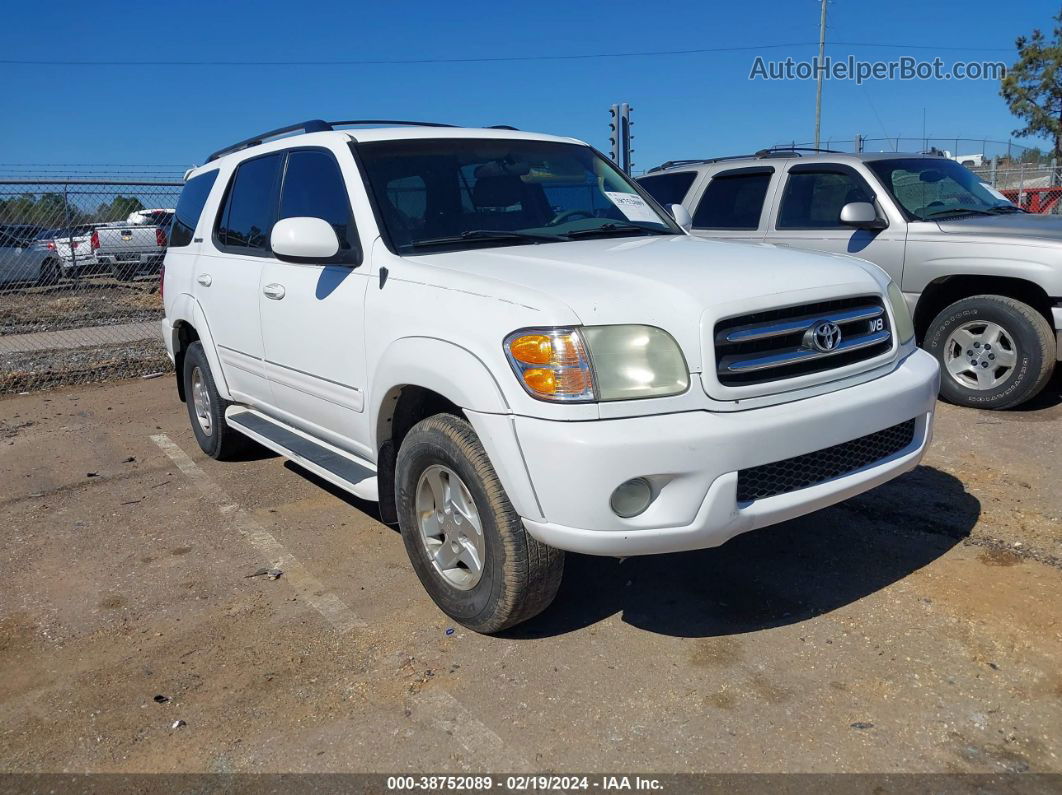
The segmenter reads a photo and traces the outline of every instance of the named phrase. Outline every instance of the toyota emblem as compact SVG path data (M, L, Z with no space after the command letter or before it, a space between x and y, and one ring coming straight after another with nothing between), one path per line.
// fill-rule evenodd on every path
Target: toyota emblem
M809 328L805 336L805 343L816 350L823 352L829 352L837 349L841 342L843 336L840 327L832 321L822 321L816 323Z

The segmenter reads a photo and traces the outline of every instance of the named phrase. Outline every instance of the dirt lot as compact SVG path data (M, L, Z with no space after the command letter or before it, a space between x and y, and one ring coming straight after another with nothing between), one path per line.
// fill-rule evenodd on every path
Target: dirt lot
M1062 491L1058 487L1062 410L1058 385L1030 410L992 415L942 405L933 449L921 469L876 491L819 514L740 537L717 550L621 561L569 555L562 593L548 613L501 638L482 637L452 626L421 591L395 531L377 521L373 510L266 453L238 463L216 463L199 454L169 378L0 400L0 534L0 769L11 771L659 771L1062 772ZM285 574L276 580L250 574L277 563Z
M160 320L162 316L162 301L157 289L158 275L145 274L130 282L120 282L106 275L89 276L76 283L68 281L53 287L20 287L0 290L0 394L17 393L64 385L79 385L159 372L169 372L171 366L158 333L152 333L149 338L131 341L128 334L121 334L134 324ZM43 350L38 343L37 337L55 337L54 332L69 332Z
M89 276L78 282L65 281L58 286L48 287L7 289L0 291L0 335L10 335L161 319L162 315L162 301L157 289L158 275L145 274L130 282L120 282L108 276Z

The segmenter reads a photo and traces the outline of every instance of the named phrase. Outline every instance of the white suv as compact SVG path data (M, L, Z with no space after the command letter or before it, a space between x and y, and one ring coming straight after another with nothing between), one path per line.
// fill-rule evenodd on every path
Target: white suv
M358 122L313 122L266 133L222 150L190 173L176 209L165 266L163 332L198 443L211 457L228 458L250 437L362 499L379 501L383 521L398 523L414 568L431 597L452 619L481 632L495 632L536 615L552 601L561 580L564 550L621 557L717 546L735 535L813 511L873 487L917 466L929 442L939 375L935 359L917 349L904 299L882 270L858 259L693 238L607 159L580 141L499 128L472 129L423 124L342 131Z

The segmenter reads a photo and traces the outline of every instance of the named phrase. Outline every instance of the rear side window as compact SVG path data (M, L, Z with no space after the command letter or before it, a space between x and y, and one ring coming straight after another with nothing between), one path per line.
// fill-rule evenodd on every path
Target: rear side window
M716 176L711 180L693 216L693 228L752 230L758 229L764 201L773 173L763 172Z
M211 170L187 181L182 190L175 211L169 242L170 247L188 246L192 241L197 223L211 189L215 182L218 174L218 170Z
M264 255L270 251L270 235L276 216L278 186L283 153L275 153L243 162L237 168L219 216L216 232L217 244L236 253Z
M346 186L337 162L330 152L319 150L297 150L289 153L281 194L279 218L304 217L316 217L327 221L335 230L340 243L340 252L347 252L345 259L350 259L350 252L356 249L355 229Z
M660 204L666 208L672 204L681 204L693 182L697 172L679 172L639 178L638 183Z

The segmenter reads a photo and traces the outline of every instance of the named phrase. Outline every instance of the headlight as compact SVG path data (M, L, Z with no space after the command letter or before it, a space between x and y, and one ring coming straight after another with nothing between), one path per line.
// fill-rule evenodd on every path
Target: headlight
M890 281L887 291L895 326L894 330L899 344L908 343L914 336L915 331L911 316L902 292L895 282Z
M668 396L683 393L689 386L689 372L679 346L667 332L655 327L636 325L615 325L574 328L528 329L509 334L504 343L505 352L517 376L530 395L543 400L558 402L608 401Z

